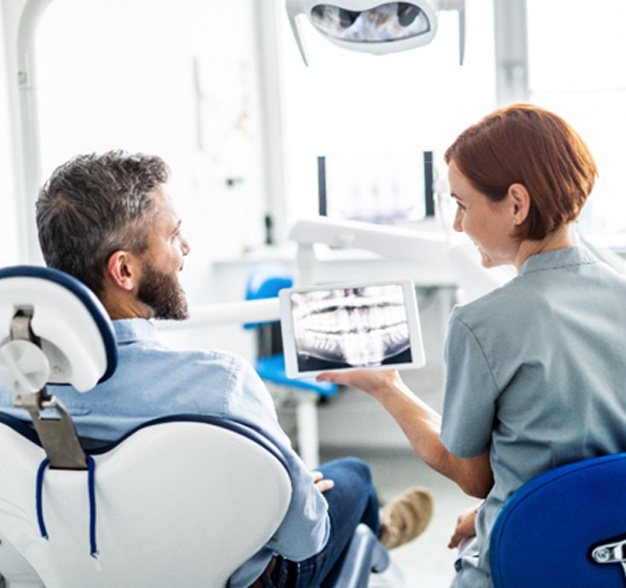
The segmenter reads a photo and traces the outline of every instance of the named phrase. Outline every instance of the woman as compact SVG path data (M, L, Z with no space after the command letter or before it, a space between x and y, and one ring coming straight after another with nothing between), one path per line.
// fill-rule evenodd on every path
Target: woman
M450 318L445 353L448 364L442 417L410 392L396 372L361 371L323 374L318 379L354 386L371 394L392 414L424 462L453 480L469 494L485 499L475 520L476 537L461 550L454 586L491 586L487 538L503 503L519 486L540 473L569 462L626 449L626 358L626 281L577 244L573 226L593 186L597 172L593 158L577 133L557 115L530 104L516 104L497 110L463 132L446 152L451 194L457 205L454 229L465 232L478 247L484 267L513 263L519 275L506 285L469 304L455 308Z

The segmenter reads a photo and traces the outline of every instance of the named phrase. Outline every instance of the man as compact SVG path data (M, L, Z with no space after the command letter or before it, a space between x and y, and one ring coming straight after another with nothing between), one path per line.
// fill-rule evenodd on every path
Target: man
M37 223L40 243L46 264L76 277L96 293L112 319L118 345L119 363L115 375L91 393L80 394L68 387L51 387L51 392L61 400L71 414L80 436L113 441L147 420L171 414L196 413L225 417L256 428L279 448L288 464L293 491L288 511L278 530L262 550L240 567L229 580L232 587L275 586L284 581L306 586L332 585L348 543L357 524L364 521L377 534L380 530L378 503L367 464L351 457L326 464L311 474L293 450L278 423L270 395L253 369L238 356L218 351L173 351L158 342L152 319L185 319L188 314L187 301L177 277L191 248L181 232L181 224L163 187L169 177L167 167L159 157L113 151L100 155L80 155L57 169L42 189L37 204ZM430 494L415 488L386 507L382 540L389 546L404 543L421 532L430 519L432 507ZM0 407L19 416L25 416L10 407L13 396L0 389Z

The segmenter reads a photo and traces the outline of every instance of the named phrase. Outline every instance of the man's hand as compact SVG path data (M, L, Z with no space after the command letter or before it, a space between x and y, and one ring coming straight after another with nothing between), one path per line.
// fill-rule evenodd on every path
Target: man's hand
M323 474L319 471L314 470L311 473L314 484L318 491L322 493L331 489L334 487L334 481L329 479L324 479Z
M475 528L475 520L477 512L477 507L473 507L465 511L459 515L454 532L449 542L448 547L451 549L458 547L461 542L474 537L476 533Z

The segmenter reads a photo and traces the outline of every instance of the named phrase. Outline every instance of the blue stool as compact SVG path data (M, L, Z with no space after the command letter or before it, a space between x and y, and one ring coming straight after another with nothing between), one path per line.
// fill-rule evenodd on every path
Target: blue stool
M559 467L542 474L524 484L505 503L495 522L490 539L490 561L494 588L556 588L566 586L570 588L623 588L626 584L626 452L583 460Z
M296 401L297 442L300 455L306 464L313 468L319 466L319 442L317 408L317 403L320 398L325 398L335 395L338 389L337 385L329 382L318 382L313 378L299 379L287 378L285 371L285 367L279 321L246 323L244 329L257 331L258 356L255 363L255 370L266 383L275 385L281 388L282 393L275 394L275 398L282 402L292 399ZM293 278L288 268L282 264L264 263L254 267L248 279L245 300L253 300L276 297L281 289L293 286Z

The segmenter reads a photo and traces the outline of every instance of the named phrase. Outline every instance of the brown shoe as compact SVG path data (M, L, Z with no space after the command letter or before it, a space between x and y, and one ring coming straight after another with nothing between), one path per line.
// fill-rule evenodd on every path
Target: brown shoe
M380 541L386 548L391 549L402 545L414 539L424 531L432 518L433 508L433 497L429 491L421 487L415 487L406 491L394 499L380 510L380 518L381 526Z

